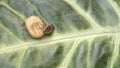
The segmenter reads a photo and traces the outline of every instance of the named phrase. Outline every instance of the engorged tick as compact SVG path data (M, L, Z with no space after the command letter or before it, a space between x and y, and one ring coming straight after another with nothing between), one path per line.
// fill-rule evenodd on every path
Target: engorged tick
M48 25L44 24L40 18L36 16L31 16L27 18L25 24L26 27L30 35L34 38L40 38L44 36L44 35L48 35L52 33L54 30L54 26L52 24Z

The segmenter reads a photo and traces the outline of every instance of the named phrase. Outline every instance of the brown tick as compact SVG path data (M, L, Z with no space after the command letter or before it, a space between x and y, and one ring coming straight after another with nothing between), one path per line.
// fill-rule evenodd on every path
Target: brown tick
M31 16L27 18L25 24L26 27L30 35L34 38L40 38L44 36L44 35L48 35L52 33L54 30L54 26L52 24L48 25L44 24L40 18L36 16Z

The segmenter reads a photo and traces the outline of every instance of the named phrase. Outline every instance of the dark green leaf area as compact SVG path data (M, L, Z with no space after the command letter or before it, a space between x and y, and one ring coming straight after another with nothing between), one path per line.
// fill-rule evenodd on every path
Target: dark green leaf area
M114 47L112 46L114 45L112 41L111 43L112 39L111 37L99 37L95 39L92 44L92 47L91 54L92 52L91 57L91 61L92 65L91 63L91 68L103 68L107 67L108 62L111 57L112 56Z
M21 58L22 52L12 52L14 53L4 54L5 55L1 54L0 57L0 68L16 68L17 67L19 63L19 59Z
M118 26L119 22L118 24L119 20L119 18L117 12L116 14L116 10L114 10L114 9L111 5L108 0L78 0L76 1L80 6L82 8L87 12L91 14L95 21L96 19L97 23L101 25L102 26L113 26L111 27L115 26ZM118 3L116 4L120 4L120 0L114 0Z
M87 66L88 60L87 62L88 54L88 42L89 41L85 40L83 41L82 41L79 43L77 48L76 49L74 54L73 55L72 59L70 61L68 68L87 68Z
M25 68L55 68L61 60L62 56L63 48L62 46L55 46L53 47L54 46L46 48L43 50L42 50L38 48L31 48L27 50L29 51L27 51L25 56L23 60L24 60L22 63L22 67Z
M118 5L120 9L120 0L114 0Z

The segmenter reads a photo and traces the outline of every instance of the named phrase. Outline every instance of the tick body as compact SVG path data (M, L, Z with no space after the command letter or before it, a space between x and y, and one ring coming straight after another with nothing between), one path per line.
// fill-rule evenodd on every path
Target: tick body
M45 35L51 34L54 30L54 26L52 25L48 25L44 24L40 18L36 16L31 16L27 18L25 24L26 27L30 35L34 38L40 38L44 36Z

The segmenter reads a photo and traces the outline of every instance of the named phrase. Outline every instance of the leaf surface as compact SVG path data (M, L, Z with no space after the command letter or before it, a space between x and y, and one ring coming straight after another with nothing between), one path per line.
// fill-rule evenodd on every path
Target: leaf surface
M120 52L119 48L120 44L120 29L119 31L120 25L120 0L1 0L0 3L0 67L3 68L119 68L120 66L120 57L119 52ZM52 35L43 37L42 39L35 39L30 36L25 27L25 19L30 16L31 16L33 15L37 16L41 18L45 24L53 24L55 28L55 30Z

